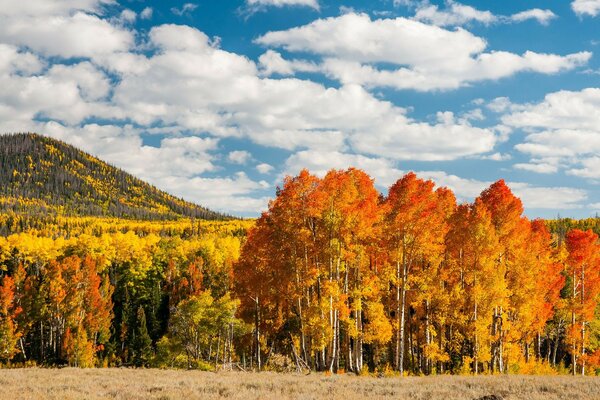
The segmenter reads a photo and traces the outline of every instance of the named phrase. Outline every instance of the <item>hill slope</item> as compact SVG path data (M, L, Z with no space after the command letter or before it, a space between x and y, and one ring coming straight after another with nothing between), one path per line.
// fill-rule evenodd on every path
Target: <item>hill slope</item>
M170 195L135 177L61 141L35 134L22 134L0 135L0 211L12 211L24 213L58 214L88 216L107 216L123 218L150 219L174 219L180 217L188 217L206 219L226 219L226 216Z

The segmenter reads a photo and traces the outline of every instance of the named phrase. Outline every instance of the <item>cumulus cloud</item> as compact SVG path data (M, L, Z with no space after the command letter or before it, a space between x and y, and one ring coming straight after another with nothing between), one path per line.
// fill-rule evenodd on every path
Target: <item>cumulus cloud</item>
M351 167L361 168L366 171L375 179L375 183L382 189L386 189L406 172L396 168L393 161L384 158L368 157L354 154L336 153L313 151L301 151L288 158L285 164L285 174L295 175L303 168L307 168L318 176L324 176L330 168L343 169ZM569 210L582 208L584 202L588 197L586 190L568 187L552 187L538 186L523 182L507 182L512 191L520 198L527 209ZM490 186L492 182L466 178L440 171L415 171L419 177L432 180L439 186L448 187L454 191L459 201L465 202L474 200L484 189Z
M543 25L548 25L551 20L557 17L551 10L545 9L546 10L536 8L534 9L526 10L512 15L508 18L512 21L517 22L521 22L532 19L538 22Z
M507 112L502 116L502 121L507 125L525 130L527 134L523 143L516 144L515 148L521 152L532 156L534 166L530 165L529 170L540 172L552 172L563 166L568 174L589 178L600 178L600 168L596 157L600 152L600 88L587 88L580 91L561 91L547 94L542 102L530 104L515 104L509 103L506 107Z
M416 121L410 118L405 110L389 102L378 99L358 85L350 84L337 88L328 88L311 81L292 78L280 80L261 78L259 69L253 62L242 56L222 50L210 44L207 35L193 28L171 25L165 25L152 29L149 35L152 44L158 48L158 53L143 60L140 64L146 66L138 71L128 71L114 90L113 102L130 118L142 125L159 123L182 126L195 131L207 131L216 136L246 137L258 144L290 150L310 148L333 151L343 150L349 146L366 153L381 154L398 159L447 160L464 156L488 152L493 149L497 139L495 132L470 126L468 122L451 119L434 124Z
M537 186L522 182L506 182L514 194L521 199L526 209L535 209L568 210L583 208L583 203L588 197L586 190L568 187L551 187ZM464 178L441 171L420 171L417 175L434 181L440 186L444 186L453 190L460 201L471 201L493 182L490 182Z
M198 5L193 3L185 3L181 8L173 7L171 8L171 12L176 15L178 16L182 16L189 15L195 10L198 8Z
M253 215L261 211L266 210L270 197L266 196L256 197L256 192L263 191L270 186L267 182L251 180L244 172L239 172L230 177L209 178L201 177L197 177L189 179L170 179L162 182L161 186L172 193L176 193L180 194L186 198L204 205L214 210L226 212L233 212Z
M270 76L275 74L282 75L293 75L298 72L316 72L320 71L319 66L313 62L298 60L285 60L280 53L269 49L259 57L259 64L262 76Z
M24 52L13 46L0 43L0 75L9 75L13 74L26 75L30 75L41 71L45 64L38 56L30 52Z
M252 155L247 151L241 150L237 150L229 153L227 157L227 160L232 163L237 164L243 165L248 163L252 158Z
M252 8L271 7L298 6L304 6L319 10L319 4L318 0L246 0L246 5Z
M542 162L540 163L517 163L513 166L517 169L525 170L543 174L547 174L554 173L558 171L557 165L549 164L551 163Z
M416 20L425 21L440 26L460 26L472 21L479 22L488 25L497 21L497 17L489 11L484 11L478 10L473 7L465 5L452 1L448 1L446 9L441 10L439 6L426 3L418 8L414 17Z
M586 158L582 160L579 167L575 167L567 171L568 174L585 178L589 178L595 180L600 179L600 157L596 156L591 156L593 157Z
M263 174L267 174L274 170L274 167L271 165L267 163L263 163L256 165L256 169L259 173Z
M584 51L565 55L548 54L529 51L519 54L503 51L486 51L487 41L461 28L450 30L404 18L371 20L367 14L348 13L337 17L320 19L306 25L286 30L269 32L256 39L257 43L270 47L279 47L291 52L308 52L322 57L320 68L326 75L345 84L355 83L368 87L386 87L423 91L455 89L475 82L505 78L520 72L530 72L550 74L571 70L587 63L592 54ZM288 73L298 64L298 60L286 63L277 56L276 63ZM397 67L389 69L380 69L379 63L388 63Z
M103 7L116 4L115 0L54 0L52 1L42 0L14 1L6 0L0 1L0 14L4 16L21 17L28 16L69 15L76 11L84 11L90 13L101 13Z
M56 56L65 58L80 57L92 57L130 50L134 42L134 36L132 32L121 26L117 26L95 14L100 12L104 5L113 3L112 1L92 0L73 0L47 1L36 0L19 2L4 2L0 8L0 42L17 46L24 46L44 56ZM120 15L126 19L131 19L132 11L126 10Z
M140 14L140 18L143 19L148 20L152 18L153 14L153 8L151 7L145 7Z
M594 17L600 14L600 0L575 0L571 3L571 7L576 14L580 16L588 15Z
M526 10L508 16L502 15L496 15L488 11L479 10L471 6L465 5L451 0L447 0L445 8L425 2L418 6L415 14L413 18L417 20L427 22L439 26L462 26L474 22L480 23L485 25L521 22L528 20L534 20L543 25L548 25L548 23L557 16L551 10L538 8Z
M297 175L302 169L306 168L314 174L322 177L331 169L344 169L352 167L363 169L375 179L375 183L381 187L388 187L403 175L403 171L397 169L392 161L384 158L369 157L357 154L352 154L337 152L330 152L314 150L310 151L301 151L294 154L286 160L284 173L287 175Z

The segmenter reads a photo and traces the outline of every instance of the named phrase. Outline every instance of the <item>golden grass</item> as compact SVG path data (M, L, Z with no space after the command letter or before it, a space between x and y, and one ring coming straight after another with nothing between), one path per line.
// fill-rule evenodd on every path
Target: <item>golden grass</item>
M307 376L292 374L260 373L208 372L140 369L33 369L0 369L0 399L18 400L23 399L92 399L183 399L187 400L198 399L341 399L345 400L362 399L445 399L476 399L494 395L489 399L585 399L600 399L600 378L560 376L446 376L391 378L359 377L351 375L336 375L330 376L314 373Z

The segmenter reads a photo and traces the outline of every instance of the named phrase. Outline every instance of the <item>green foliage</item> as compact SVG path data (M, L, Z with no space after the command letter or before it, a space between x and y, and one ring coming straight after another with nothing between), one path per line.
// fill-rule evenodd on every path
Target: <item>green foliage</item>
M136 327L133 334L132 353L133 364L138 367L148 367L153 355L152 340L148 332L145 313L143 307L140 306L137 311L137 316Z
M224 363L232 357L233 349L232 338L243 330L244 324L234 316L239 302L230 298L228 294L215 301L209 292L205 291L178 304L170 322L169 336L161 339L159 343L159 362L169 363L173 366L181 366L181 358L185 356L188 368L206 369L206 362L214 359L217 363L220 359Z

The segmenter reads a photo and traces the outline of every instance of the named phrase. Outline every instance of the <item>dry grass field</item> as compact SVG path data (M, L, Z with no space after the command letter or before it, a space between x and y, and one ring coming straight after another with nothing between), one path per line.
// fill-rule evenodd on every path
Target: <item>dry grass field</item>
M393 378L358 377L349 375L328 376L321 374L302 375L267 373L218 373L191 371L115 369L0 369L0 399L19 400L24 399L187 399L341 399L345 400L394 398L399 399L488 399L492 400L501 399L600 399L600 378L559 376L484 376L474 377L452 376Z

